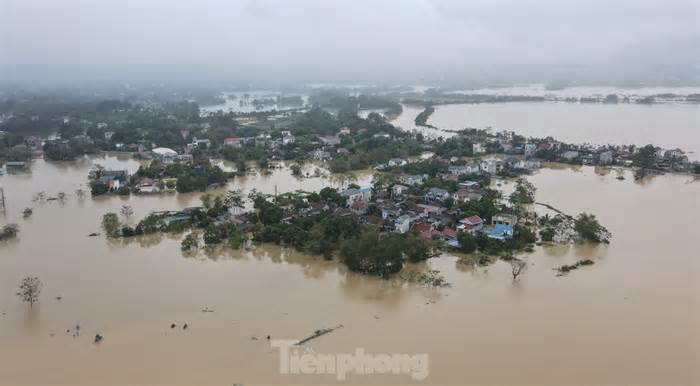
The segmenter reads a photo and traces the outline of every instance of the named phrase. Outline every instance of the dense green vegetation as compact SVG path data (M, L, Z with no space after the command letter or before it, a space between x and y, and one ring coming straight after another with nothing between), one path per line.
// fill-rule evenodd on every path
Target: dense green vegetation
M428 126L427 122L430 116L434 113L435 109L435 108L431 106L427 106L422 112L417 115L415 119L415 123L416 125L420 126L433 127L429 125Z
M120 225L118 215L110 212L105 214L102 219L102 227L108 237L120 237Z
M345 90L333 89L324 89L317 92L311 96L311 103L317 107L356 111L363 110L383 110L386 115L399 115L402 111L401 104L396 100L387 96L362 94L357 96L351 95Z
M514 191L509 198L510 202L517 206L518 205L531 204L535 202L535 198L536 188L533 184L523 178L519 178L516 182L516 186Z
M587 241L598 243L609 243L610 234L608 230L600 224L594 214L581 213L576 217L574 224L574 228L581 238Z
M534 232L527 227L515 225L513 236L504 240L500 240L489 238L486 234L479 232L474 235L469 233L464 232L458 233L458 239L462 251L466 253L470 253L478 251L490 255L496 255L531 249L537 238Z
M184 253L185 252L196 250L199 246L199 242L196 234L194 233L190 233L185 236L181 243L181 249Z
M641 168L646 169L650 169L654 167L656 163L656 148L652 145L646 145L638 150L633 159L635 165Z
M98 150L94 144L81 138L72 138L65 143L61 142L49 142L44 145L44 152L47 159L55 161L66 161L73 160L82 155L96 153Z
M213 184L222 184L226 182L228 178L227 174L217 166L213 166L208 164L205 164L192 167L182 167L179 172L175 174L177 179L176 187L177 191L181 193L195 191L205 191L207 187Z

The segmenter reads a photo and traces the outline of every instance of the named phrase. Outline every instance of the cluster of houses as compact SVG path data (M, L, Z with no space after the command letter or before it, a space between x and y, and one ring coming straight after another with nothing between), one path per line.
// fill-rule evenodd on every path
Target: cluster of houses
M197 217L201 215L202 207L189 207L178 211L162 211L154 212L149 215L157 220L160 226L164 228L169 228L183 224L189 223L193 223ZM251 228L254 224L243 211L243 208L237 207L232 207L217 216L212 223L218 225L228 223L232 224L241 231L245 231Z
M89 172L88 178L92 187L96 182L104 185L107 193L119 193L123 192L127 194L132 192L146 194L164 192L174 192L176 189L176 178L151 178L146 176L130 175L127 170L112 170L99 168L95 168Z
M447 207L442 203L449 198L461 202L481 199L484 193L478 182L466 181L459 184L459 190L451 193L444 189L432 187L426 190L419 204L414 200L408 200L410 188L406 185L396 184L391 187L388 194L383 192L372 198L372 190L368 187L357 189L349 189L341 193L347 198L350 213L360 217L361 221L378 226L385 231L404 233L412 231L424 238L441 240L451 247L459 247L457 236L459 232L477 233L482 232L492 239L504 240L512 236L518 219L515 215L503 213L493 216L490 224L477 215L466 216L458 206ZM402 180L413 180L413 176L402 176ZM374 206L376 210L368 211L369 206Z
M460 185L460 190L454 193L450 193L444 189L434 188L427 189L422 197L412 196L409 192L413 188L400 184L395 184L387 192L373 192L371 187L350 188L340 192L345 201L345 206L337 207L331 204L322 202L310 203L309 207L301 210L283 221L291 221L298 216L316 215L324 211L331 211L338 216L354 216L362 223L374 225L383 231L401 233L413 232L423 238L443 241L447 245L455 248L459 247L458 234L463 231L471 234L484 233L487 237L499 240L505 240L513 236L514 227L518 222L517 216L503 212L496 215L488 222L476 215L465 215L458 206L446 207L442 201L459 196L463 201L482 198L483 190L478 183L468 181ZM405 179L410 176L401 176Z
M550 137L542 139L532 139L522 142L522 136L516 141L516 135L511 132L500 132L488 140L472 144L472 155L477 156L483 156L489 154L500 154L505 157L501 160L474 160L458 165L451 165L449 171L454 174L476 174L480 172L494 175L505 169L526 172L541 168L541 159L566 163L607 166L623 166L630 167L635 165L634 158L640 147L632 145L617 145L569 144L556 141ZM656 147L656 168L669 171L684 172L693 171L697 164L689 160L688 156L680 149L665 149Z
M512 160L514 169L532 169L537 167L533 158L539 154L545 153L549 156L549 160L567 163L573 163L587 165L614 166L633 166L635 155L640 147L632 145L607 145L603 146L591 144L566 144L550 138L542 139L533 139L523 144L512 144L512 133L505 132L498 135L496 140L503 149L503 153L507 155L525 155L525 160ZM694 165L681 149L664 149L656 147L656 167L663 170L683 172L691 171Z

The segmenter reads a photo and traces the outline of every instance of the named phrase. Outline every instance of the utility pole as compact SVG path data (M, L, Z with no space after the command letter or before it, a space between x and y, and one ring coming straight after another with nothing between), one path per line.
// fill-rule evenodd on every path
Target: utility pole
M5 201L4 188L0 186L0 206L2 207L2 211L5 212L6 210L6 205Z

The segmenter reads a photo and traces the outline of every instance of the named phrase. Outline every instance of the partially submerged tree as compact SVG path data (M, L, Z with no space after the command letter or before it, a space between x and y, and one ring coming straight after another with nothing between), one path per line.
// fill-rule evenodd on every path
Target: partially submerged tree
M302 169L300 165L298 164L292 164L290 167L291 172L293 176L298 177L300 177L302 174Z
M511 267L511 272L513 277L513 281L517 281L518 277L524 272L527 266L526 262L516 258L514 258L509 261L509 263Z
M208 210L209 209L212 207L212 200L213 198L211 194L207 193L204 193L200 198L201 201L204 208Z
M638 166L643 169L649 169L655 167L656 163L656 148L650 144L645 146L638 149L637 153L634 154L633 158L633 162Z
M0 241L5 240L16 237L17 234L19 230L18 226L15 224L8 224L0 228Z
M228 208L240 207L240 208L244 207L244 197L242 193L242 190L238 189L239 190L229 190L226 194L224 199L224 203Z
M519 178L516 183L515 191L511 194L509 198L510 202L516 205L530 204L534 203L535 198L536 188L533 184L523 178Z
M120 212L124 218L128 221L130 217L135 213L130 205L123 205L120 210Z
M574 229L583 240L598 243L608 243L611 236L610 232L598 222L594 214L580 213L574 221Z
M199 243L197 235L194 233L188 233L190 234L186 235L181 244L181 247L182 251L191 251L196 249L199 247Z
M477 238L473 235L467 232L458 232L457 238L461 250L466 253L472 253L476 251L478 247Z
M32 305L37 302L41 291L42 284L38 277L27 277L22 280L19 288L19 292L17 294L23 302L30 304L30 308L34 306Z
M102 226L108 237L119 237L120 225L118 217L116 213L110 213L106 213L103 217L102 222Z

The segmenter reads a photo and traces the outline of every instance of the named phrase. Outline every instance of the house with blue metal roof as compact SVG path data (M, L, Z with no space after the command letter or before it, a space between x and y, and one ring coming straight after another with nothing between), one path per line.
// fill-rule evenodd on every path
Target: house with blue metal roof
M490 228L487 232L487 237L503 241L504 240L509 238L513 236L514 229L511 225L501 224L497 224Z

